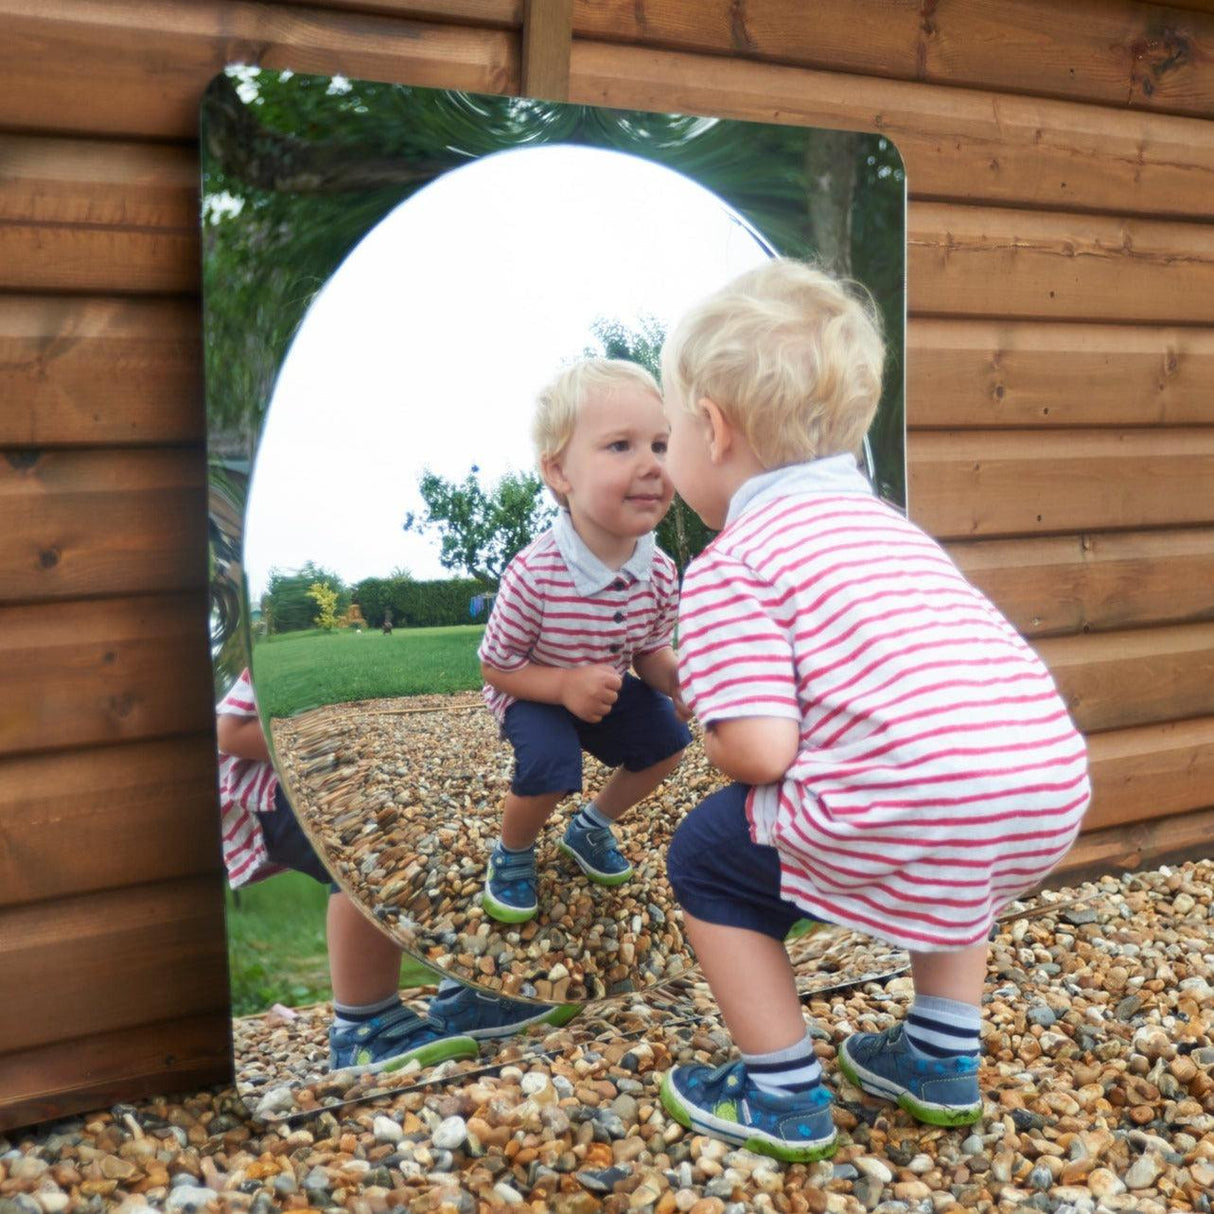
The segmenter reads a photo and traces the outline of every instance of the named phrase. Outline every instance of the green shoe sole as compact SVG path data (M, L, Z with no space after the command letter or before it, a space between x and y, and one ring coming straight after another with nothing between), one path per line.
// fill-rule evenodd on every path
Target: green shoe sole
M740 1125L736 1135L693 1123L693 1119L672 1084L668 1072L663 1078L660 1090L660 1100L667 1113L684 1128L718 1138L756 1153L790 1163L811 1163L832 1157L836 1153L838 1146L837 1137L822 1145L804 1146L787 1145L753 1135L746 1135Z
M983 1113L981 1102L976 1106L967 1106L954 1109L930 1105L917 1100L910 1092L904 1090L895 1098L880 1092L874 1092L864 1086L863 1081L844 1051L840 1049L835 1057L839 1069L851 1084L867 1094L883 1100L892 1101L921 1123L947 1128L971 1125L981 1120Z
M499 902L486 891L482 896L481 905L487 915L499 922L512 924L525 922L533 918L537 914L538 906L524 911Z
M388 1073L401 1069L415 1060L424 1068L449 1060L476 1057L479 1053L479 1045L473 1038L465 1036L458 1036L430 1043L390 1061L381 1067L381 1073Z
M613 887L622 885L632 878L634 869L630 865L626 871L612 875L604 875L588 869L585 863L578 853L563 840L558 843L558 850L573 860L587 877L594 883L606 887Z

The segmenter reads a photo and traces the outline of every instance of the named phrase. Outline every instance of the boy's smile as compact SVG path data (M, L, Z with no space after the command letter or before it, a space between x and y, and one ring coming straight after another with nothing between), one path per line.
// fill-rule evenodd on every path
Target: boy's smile
M543 471L547 483L567 500L575 529L586 546L606 564L616 569L631 557L636 539L653 530L666 514L674 492L664 469L668 429L659 397L638 387L622 386L605 393L594 393L581 403L572 437L559 455L545 461Z

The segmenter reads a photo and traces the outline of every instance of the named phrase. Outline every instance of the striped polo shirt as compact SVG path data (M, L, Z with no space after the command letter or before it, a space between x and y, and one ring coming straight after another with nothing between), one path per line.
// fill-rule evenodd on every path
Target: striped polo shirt
M656 546L652 532L640 538L630 559L617 570L607 566L589 550L574 529L568 511L562 509L553 526L515 556L504 573L478 654L483 662L502 671L514 671L529 663L566 668L597 664L609 665L623 676L635 658L671 645L678 611L678 582L676 564ZM500 723L515 698L484 685L484 700Z
M234 889L286 870L267 859L265 841L255 814L276 811L275 798L278 780L272 765L266 762L219 753L219 779L222 849L230 887ZM249 671L246 667L217 707L217 714L248 718L258 716Z
M813 914L920 952L961 947L985 938L998 908L1036 884L1062 858L1075 838L1090 796L1085 747L1042 661L931 538L875 497L849 455L778 469L745 482L731 502L726 527L685 573L680 614L680 676L684 697L704 724L740 717L781 717L800 722L800 752L782 782L752 789L746 805L754 840L779 849L783 895Z

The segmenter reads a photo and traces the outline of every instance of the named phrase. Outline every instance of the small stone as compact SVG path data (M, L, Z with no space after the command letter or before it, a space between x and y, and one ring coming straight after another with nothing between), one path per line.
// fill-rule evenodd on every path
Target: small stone
M493 1186L492 1193L500 1200L511 1206L521 1206L524 1200L522 1194L515 1188L503 1180Z
M403 1131L399 1123L389 1117L383 1115L379 1115L374 1118L372 1126L374 1138L377 1144L395 1144L400 1142L403 1136Z
M202 1209L210 1202L218 1199L218 1193L211 1189L188 1184L173 1187L167 1198L165 1205L167 1210L177 1210L188 1211Z
M1143 1154L1134 1162L1125 1174L1124 1179L1126 1187L1131 1190L1148 1188L1152 1187L1163 1169L1162 1159L1153 1154Z
M437 1148L445 1150L456 1150L467 1141L467 1125L463 1117L457 1115L445 1118L435 1129L432 1136L433 1145Z
M875 1180L881 1185L886 1185L892 1182L893 1174L888 1165L882 1160L873 1156L862 1156L857 1157L851 1161L853 1165L860 1173Z

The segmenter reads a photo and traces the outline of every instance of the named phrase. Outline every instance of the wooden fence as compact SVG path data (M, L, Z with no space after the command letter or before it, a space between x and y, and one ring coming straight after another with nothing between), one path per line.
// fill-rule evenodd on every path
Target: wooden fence
M227 1078L230 1054L207 631L199 270L197 108L205 84L228 62L618 106L883 131L903 153L910 189L907 396L911 510L1040 648L1090 739L1097 799L1063 877L1209 852L1214 818L1214 2L1165 7L1136 0L747 0L327 0L250 3L240 0L0 0L0 724L0 1127Z

